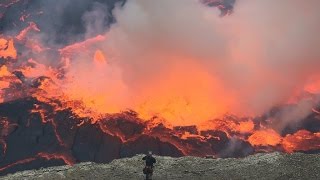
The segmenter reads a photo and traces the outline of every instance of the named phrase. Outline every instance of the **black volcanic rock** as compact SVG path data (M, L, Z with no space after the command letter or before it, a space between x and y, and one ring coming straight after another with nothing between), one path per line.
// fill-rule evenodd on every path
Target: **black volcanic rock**
M251 144L245 141L241 140L237 138L231 138L225 146L219 150L219 157L225 158L230 157L244 157L254 153L254 149L251 145Z
M174 129L175 131L183 133L187 132L191 134L198 134L198 131L196 126L175 126Z
M116 159L120 158L121 142L118 138L107 134L103 134L101 138L100 144L95 154L95 159L92 161L100 163L109 162L115 159Z
M102 24L101 22L102 29L97 31L96 33L101 33L108 30L108 28L115 20L111 12L116 3L123 4L125 0L59 0L52 1L33 0L21 0L7 7L0 6L0 14L2 14L0 21L0 32L10 34L17 34L22 29L26 27L27 22L33 21L37 24L43 35L43 41L45 42L59 44L70 44L85 37L87 22L85 22L85 16L90 16L90 12L97 10L108 12L105 17L96 17L101 18ZM25 21L21 21L20 18L24 15L28 15ZM9 1L6 2L0 2L0 4L9 4Z
M235 159L231 158L223 159L206 159L194 157L186 157L176 158L156 156L157 161L154 172L153 178L161 180L163 179L184 180L200 180L219 179L223 180L236 179L242 180L249 179L269 180L274 179L301 179L316 180L320 179L319 169L320 167L320 154L311 155L298 153L292 154L269 153L271 154L257 154L245 158ZM64 166L48 168L39 170L25 171L3 177L2 178L6 180L23 179L53 180L58 179L99 179L117 180L122 179L139 180L144 178L142 171L144 164L142 160L143 155L139 155L132 158L126 158L114 161L109 164L83 163L72 166Z
M124 143L121 150L120 155L121 153L121 157L131 157L137 154L142 153L148 153L146 152L151 151L155 154L165 156L179 157L183 155L183 153L173 145L169 143L160 141L160 139L158 138L145 135L143 135L133 141L129 141Z
M118 132L117 133L117 134L122 136L124 139L128 139L136 135L140 135L143 131L145 128L145 124L143 124L141 120L140 120L134 115L129 114L126 112L122 114L117 114L113 117L109 119L105 120L102 120L99 122L101 126L102 126L110 131Z
M0 175L4 175L10 172L66 164L70 164L90 161L91 162L106 163L118 158L131 157L152 150L156 155L177 157L188 155L204 157L207 155L218 157L244 157L259 151L259 148L254 149L247 141L241 139L246 137L239 135L235 136L225 132L216 130L198 131L195 126L183 126L171 128L165 126L162 122L155 119L154 121L144 121L138 118L136 114L132 112L127 112L110 115L99 121L94 123L88 118L81 118L72 113L72 111L68 109L56 111L51 105L40 102L33 98L26 98L0 104ZM319 119L317 114L312 114L304 121L309 127ZM261 150L272 151L277 150L281 151L281 147L261 147ZM308 153L317 153L317 150L305 152Z
M120 158L120 154L121 142L119 138L108 134L103 133L100 129L95 126L90 125L92 124L87 124L78 128L73 144L72 148L73 156L80 162L90 161L95 162L109 162L114 159Z
M183 154L178 148L169 142L162 141L157 137L151 135L142 135L146 125L134 116L126 114L117 114L107 119L103 119L99 122L94 124L87 118L80 118L74 115L70 110L56 111L50 105L40 102L33 98L27 98L0 104L0 124L2 128L0 132L0 151L0 175L28 169L38 169L38 168L65 164L92 161L90 162L106 163L118 158L129 157L152 150L155 154L171 156L182 156ZM123 138L128 140L123 143ZM39 153L45 154L45 156L39 155Z

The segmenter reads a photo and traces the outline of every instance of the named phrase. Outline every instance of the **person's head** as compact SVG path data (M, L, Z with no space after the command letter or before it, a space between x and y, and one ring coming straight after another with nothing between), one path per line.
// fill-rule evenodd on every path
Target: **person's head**
M152 156L150 155L152 155L152 151L148 151L148 155Z

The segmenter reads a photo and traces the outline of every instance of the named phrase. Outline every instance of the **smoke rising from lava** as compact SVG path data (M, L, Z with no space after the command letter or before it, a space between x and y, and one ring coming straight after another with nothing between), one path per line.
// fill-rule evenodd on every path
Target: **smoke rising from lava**
M236 0L109 0L73 0L49 2L38 0L28 1L9 0L0 3L0 61L0 155L5 161L1 161L0 174L20 166L31 167L28 163L40 163L39 167L43 166L42 159L67 164L84 161L102 162L143 152L146 148L163 155L181 156L186 155L198 156L211 155L218 157L240 157L259 152L279 151L284 152L319 152L320 142L320 83L317 68L319 64L319 27L317 8L320 3L312 0L302 5L299 0L268 1L258 0L254 1ZM17 149L23 149L23 153L15 153Z
M237 1L234 14L221 18L217 9L212 9L194 0L174 1L170 0L154 1L130 0L122 7L118 7L114 12L116 22L106 34L106 40L96 47L103 52L107 62L106 64L99 64L81 53L72 64L68 75L73 77L73 83L64 85L67 93L80 95L75 97L92 102L91 107L99 112L113 112L129 108L135 110L144 118L149 118L155 114L171 120L175 124L199 124L206 120L217 117L229 112L239 115L260 115L277 105L286 103L295 95L302 93L310 81L311 75L317 75L317 68L320 64L318 48L320 44L320 39L317 35L320 26L319 15L316 8L320 3L315 0L303 4L298 0L272 1ZM90 17L106 17L102 10L96 10L93 16L86 16L86 21L91 22ZM314 102L304 103L300 106L311 111L310 107ZM290 121L287 115L282 115L286 121ZM81 93L74 93L73 89ZM92 33L92 27L89 32Z
M320 40L316 35L319 29L319 15L316 8L319 2L315 0L302 4L298 0L290 1L237 1L233 14L221 17L219 8L208 7L199 1L193 0L178 1L130 0L123 4L118 3L112 14L107 10L113 8L97 2L87 9L88 3L84 2L77 4L75 10L70 11L71 15L81 14L81 22L75 21L71 27L76 27L76 23L84 23L84 29L67 29L61 37L57 36L61 28L57 32L45 31L55 24L65 24L69 20L58 15L50 25L47 18L40 18L38 24L40 28L30 25L29 39L17 38L30 46L33 51L42 52L45 47L62 47L58 42L63 38L68 42L80 41L82 35L86 40L60 49L62 61L57 63L56 58L57 54L33 55L36 61L47 65L42 68L37 64L37 72L52 78L49 66L58 66L61 75L52 79L67 100L83 102L87 112L97 114L114 113L128 109L136 111L144 120L156 116L162 117L176 125L193 125L231 113L240 116L256 116L267 112L273 107L291 102L300 103L295 109L286 109L277 115L282 122L279 129L292 121L298 121L308 115L316 102L300 98L306 90L311 93L319 93L318 73L316 67L320 64L319 59L320 55L317 50ZM62 11L73 4L69 1L57 3L56 7ZM55 97L58 92L50 90L48 94ZM22 71L28 78L34 72ZM41 41L43 46L34 46L34 42ZM117 21L107 30L113 18ZM49 7L39 2L45 9L51 12ZM83 35L73 34L73 32L84 31ZM225 1L229 5L235 1ZM30 32L37 29L36 33Z

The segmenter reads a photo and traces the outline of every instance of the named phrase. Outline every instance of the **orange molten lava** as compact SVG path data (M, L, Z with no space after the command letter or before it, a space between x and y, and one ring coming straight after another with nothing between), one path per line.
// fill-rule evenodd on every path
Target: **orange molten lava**
M320 147L320 133L312 133L306 130L301 130L291 135L287 135L283 140L283 146L286 152L302 151L315 150L319 149Z
M228 111L228 105L233 103L232 95L227 95L225 90L218 86L219 82L207 73L204 68L192 62L188 63L187 62L182 66L174 66L160 76L150 80L144 87L141 87L140 97L137 97L136 102L132 109L138 112L139 116L144 119L149 119L153 116L159 116L170 121L174 125L199 125L205 121L216 117L220 117Z
M0 78L7 76L10 76L11 74L8 70L7 66L5 65L4 65L0 67Z
M271 129L268 129L264 130L259 130L254 132L248 139L249 143L255 146L275 146L281 143L282 138L281 137L278 133Z
M17 52L14 46L14 43L12 39L11 40L1 39L0 40L0 57L5 58L11 57L9 58L16 59L17 57Z
M320 75L315 75L310 78L310 82L304 87L304 90L310 93L316 94L320 93Z
M33 22L30 22L28 27L27 27L20 32L16 37L17 40L21 41L25 40L29 32L33 30L34 31L40 32L40 30L37 25Z
M30 96L40 101L51 105L56 111L70 109L76 116L90 118L92 123L96 123L112 114L131 110L137 113L137 118L148 124L149 130L160 124L171 130L175 126L186 126L195 125L198 130L209 130L223 132L229 138L235 136L255 147L281 147L287 152L314 150L320 149L320 133L314 133L303 130L282 137L279 133L272 129L268 129L255 124L251 112L246 112L248 108L242 108L248 104L239 101L247 97L239 97L238 91L251 91L245 94L255 96L255 91L268 89L263 98L257 97L256 101L269 101L268 94L273 88L267 87L268 83L260 82L258 86L249 84L249 89L232 89L215 74L208 72L216 66L208 68L206 62L202 61L200 57L188 56L188 52L177 52L173 49L160 48L161 44L145 50L138 56L150 61L157 59L153 64L146 61L140 62L128 56L123 63L121 58L113 58L105 45L107 41L107 35L100 35L61 48L56 51L55 64L39 55L49 49L38 42L33 34L41 31L36 23L30 22L26 28L16 35L14 40L9 38L0 38L0 57L11 62L0 67L0 104L6 98L10 100ZM255 64L255 55L261 52L243 52L242 48L230 48L231 56L241 56L234 58L240 62L235 63L236 68L229 70L236 71L240 63L248 64L252 71L261 71L265 69ZM161 133L151 135L161 137L161 141L169 141L187 155L189 150L179 143L181 139L186 140L193 138L205 141L210 135L206 137L197 133L184 132L176 135L180 139L175 141L166 136L162 137ZM48 117L45 110L36 105L31 112L39 115L43 123L51 123L54 128L56 138L62 147L66 146L56 130L55 121ZM22 58L21 62L15 64L9 60L17 58L17 51L14 45L15 41L33 52L35 56ZM305 86L296 91L303 89L312 94L320 94L320 85L319 76L312 76ZM36 156L47 159L62 159L68 164L72 164L73 160L69 159L62 155L53 155L40 153ZM269 80L268 75L277 80L282 78L266 70L263 80ZM112 133L120 138L123 143L127 141L124 134L119 133ZM15 164L31 162L37 158L29 158ZM104 132L112 134L110 130L99 123ZM277 86L287 80L283 79L271 85ZM204 0L205 3L218 3L218 0ZM234 113L245 118L233 117L228 113ZM4 138L0 137L0 144L5 147ZM30 15L21 15L22 22ZM313 108L313 112L320 114L319 109ZM242 28L238 26L239 34L243 33ZM139 68L126 68L130 62L133 67ZM247 41L259 41L252 35L253 39ZM11 87L20 87L9 92ZM222 74L235 72L218 72ZM132 76L124 76L124 72ZM150 54L144 53L150 49ZM120 53L114 56L122 57ZM253 82L258 82L253 76ZM7 98L8 95L15 98ZM141 62L144 66L139 66ZM139 71L144 71L141 75ZM278 97L284 99L288 97ZM77 124L81 126L83 122Z
M88 39L82 42L76 43L65 47L59 50L62 57L69 57L77 53L78 53L90 50L89 47L98 43L106 40L106 37L101 35L99 35L93 38Z

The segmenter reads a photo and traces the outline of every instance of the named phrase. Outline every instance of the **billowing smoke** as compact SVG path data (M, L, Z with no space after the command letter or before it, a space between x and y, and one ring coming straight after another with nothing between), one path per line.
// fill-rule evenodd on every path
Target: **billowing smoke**
M198 156L213 155L217 157L240 157L259 152L279 151L289 153L298 152L319 153L320 141L320 80L319 65L320 25L318 9L320 4L318 0L303 2L299 0L147 0L65 0L48 1L38 0L1 0L0 5L0 175L18 170L54 165L71 164L84 161L107 162L115 158L131 156L149 149L160 155L182 156L187 155Z
M313 77L319 75L317 68L320 64L320 39L318 35L320 31L320 16L318 9L320 2L316 0L305 2L298 0L258 0L252 1L238 0L232 14L221 18L221 11L217 8L208 7L196 0L130 0L123 6L118 6L113 12L116 22L105 35L106 39L96 45L94 53L79 53L71 63L70 68L66 76L72 79L71 83L64 84L64 90L66 94L73 98L85 101L93 111L106 113L122 111L128 108L137 111L141 117L146 118L156 115L164 117L174 124L200 124L205 121L229 113L240 115L259 115L268 111L276 105L287 103L294 97L303 93L305 87L311 83L315 93L318 86L312 81ZM103 19L109 16L105 7L97 4L93 9L85 14L82 18L85 22L88 36L102 31L104 26ZM298 106L298 110L294 110L295 117L283 113L279 115L286 123L297 117L302 118L308 114L314 102L303 100Z

